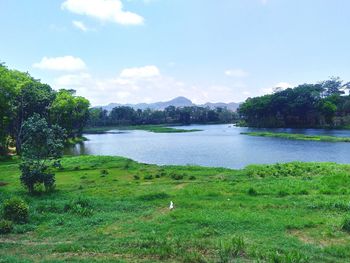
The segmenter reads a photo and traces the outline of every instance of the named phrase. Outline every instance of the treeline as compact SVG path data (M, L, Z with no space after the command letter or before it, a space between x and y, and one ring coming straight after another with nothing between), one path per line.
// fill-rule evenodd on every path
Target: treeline
M190 124L197 123L195 124L216 123L229 123L237 119L237 115L236 113L225 108L210 109L209 107L199 107L195 106L187 107L179 107L169 106L163 110L153 110L149 109L143 110L139 109L135 110L134 108L127 106L114 107L111 112L109 112L101 108L91 108L90 111L89 126L94 127L102 126L125 125L161 124Z
M22 144L24 123L30 118L34 116L39 116L47 121L50 126L57 125L64 129L67 136L72 137L79 136L88 120L89 108L90 104L88 100L82 97L75 96L75 90L66 90L54 91L49 85L41 83L40 80L35 79L27 73L8 69L5 65L0 63L0 155L6 154L9 148L14 148L20 154Z
M239 107L238 112L240 116L242 125L254 127L283 127L296 128L300 127L307 128L316 127L323 128L344 127L350 125L350 95L345 95L345 91L350 88L350 83L345 83L338 78L334 78L315 84L305 84L283 90L277 90L272 94L253 98L249 98Z

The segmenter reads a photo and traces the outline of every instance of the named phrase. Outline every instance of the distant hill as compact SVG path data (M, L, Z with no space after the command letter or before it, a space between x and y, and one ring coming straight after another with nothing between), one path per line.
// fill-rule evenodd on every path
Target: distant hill
M212 109L219 107L228 107L226 108L235 112L240 104L241 103L233 103L235 102L228 103L224 103L220 102L216 103L210 103L210 102L203 104L199 105L195 104L190 100L184 97L178 97L169 101L161 102L150 103L128 104L111 103L105 106L98 106L98 108L102 108L108 111L110 111L114 108L120 106L127 106L131 107L135 109L139 109L144 110L148 108L152 110L164 110L166 107L171 106L180 107L193 106L197 106L208 107Z

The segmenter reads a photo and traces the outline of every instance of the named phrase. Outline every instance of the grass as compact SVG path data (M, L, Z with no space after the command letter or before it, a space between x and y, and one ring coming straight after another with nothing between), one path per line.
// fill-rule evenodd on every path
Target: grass
M285 133L265 132L243 132L240 134L244 135L255 136L264 137L268 137L283 138L293 140L315 141L334 142L350 142L350 137L340 137L332 136L312 135L299 134Z
M138 262L350 262L350 235L346 227L350 213L350 166L331 163L303 163L299 162L271 165L252 165L240 170L191 166L161 166L141 164L128 159L116 157L81 156L77 157L65 157L62 161L63 169L56 170L57 190L53 193L29 196L20 185L17 159L0 161L0 181L5 183L0 188L0 203L13 196L18 196L26 200L31 208L29 222L21 225L15 224L12 234L0 235L0 262ZM169 210L170 201L174 202L175 209Z
M75 145L83 142L89 140L85 137L81 136L81 137L68 138L65 143L67 146L71 145Z
M83 133L103 133L112 130L142 130L157 133L179 133L194 132L203 131L199 129L181 129L172 127L168 127L163 125L135 125L131 126L114 126L98 127L94 127L86 128Z

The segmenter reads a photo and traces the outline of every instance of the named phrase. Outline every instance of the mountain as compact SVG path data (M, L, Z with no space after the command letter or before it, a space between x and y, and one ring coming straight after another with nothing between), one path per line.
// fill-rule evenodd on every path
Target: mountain
M131 107L135 109L139 109L144 110L148 108L152 110L164 110L166 107L171 106L180 107L195 106L208 107L212 109L219 107L227 107L229 110L236 111L240 103L221 103L223 102L215 103L211 103L209 102L204 104L198 105L195 104L190 100L184 97L178 97L168 101L151 103L127 104L111 103L105 106L98 106L98 108L102 108L108 111L110 111L114 108L120 106L127 106Z

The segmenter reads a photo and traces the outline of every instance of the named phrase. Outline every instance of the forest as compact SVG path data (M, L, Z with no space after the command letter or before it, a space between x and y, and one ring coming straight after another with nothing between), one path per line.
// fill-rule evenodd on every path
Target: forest
M333 77L328 80L313 84L303 84L293 88L289 88L284 90L278 89L272 94L247 99L244 103L240 105L238 111L240 118L240 123L242 126L272 128L347 128L350 124L350 95L345 95L350 87L350 82L345 83L339 78Z
M230 123L238 119L237 113L229 110L226 108L219 108L211 109L208 107L201 107L197 106L183 107L168 106L163 110L153 110L149 109L143 110L139 109L135 110L134 108L127 106L114 107L111 112L109 112L101 108L91 108L90 112L88 125L92 127L120 125L136 125L159 124L181 124L186 125L195 123L198 124L221 123Z

